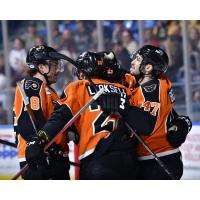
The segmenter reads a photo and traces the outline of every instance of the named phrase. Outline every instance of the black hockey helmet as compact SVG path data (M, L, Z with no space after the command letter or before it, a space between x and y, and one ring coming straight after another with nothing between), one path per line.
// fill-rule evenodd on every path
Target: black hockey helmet
M108 52L104 51L96 53L87 51L79 55L76 61L78 66L80 70L77 71L78 78L79 76L80 71L81 71L90 77L95 77L104 79L110 81L114 81L114 77L116 76L118 69L120 69L120 66L117 61L115 54L112 52ZM110 68L112 71L112 73L107 72Z
M54 48L44 45L38 45L40 46L35 46L30 49L28 53L26 58L26 62L29 68L32 69L37 69L37 65L40 64L47 64L47 61L59 61L61 60L63 55L57 52ZM58 65L61 66L61 64ZM64 69L60 70L63 71L63 70Z
M117 60L115 53L112 51L101 51L103 52L98 52L98 55L103 59L103 63L105 70L106 68L106 73L105 75L107 80L113 82L118 82L121 75L121 67L118 61Z
M77 74L79 75L80 71L81 72L85 73L88 77L92 77L97 75L103 68L99 67L104 65L102 60L96 53L88 51L84 51L86 52L81 53L78 57L76 61L77 65L78 65L78 69Z
M146 45L142 47L132 55L132 58L133 60L138 53L142 58L142 60L140 70L142 72L144 68L147 64L151 64L153 67L153 73L156 75L160 75L166 72L168 68L169 59L168 56L164 50L158 47L150 45Z

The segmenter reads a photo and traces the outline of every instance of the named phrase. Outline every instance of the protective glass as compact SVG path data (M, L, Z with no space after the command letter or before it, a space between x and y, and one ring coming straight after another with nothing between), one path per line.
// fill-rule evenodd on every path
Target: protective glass
M60 72L64 72L64 64L62 60L50 60L46 61L46 62L49 67L54 67L54 68L59 70Z

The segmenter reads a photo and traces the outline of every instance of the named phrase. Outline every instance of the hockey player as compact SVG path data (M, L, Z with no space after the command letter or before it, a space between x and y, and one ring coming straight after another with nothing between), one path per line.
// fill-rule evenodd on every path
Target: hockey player
M51 84L56 83L58 75L63 69L57 51L50 47L46 46L35 46L29 50L26 61L29 68L28 71L29 76L28 76L21 81L25 93L29 100L30 107L33 113L35 120L35 124L38 131L43 127L45 123L56 106L56 102L59 98L56 92L51 86ZM69 179L69 169L68 148L66 136L64 135L57 139L56 143L51 146L48 157L44 154L41 160L40 158L37 163L32 163L27 171L22 174L22 178L25 179L43 180L46 179ZM32 142L33 138L37 138L37 136L33 126L30 120L29 115L24 105L22 96L18 87L16 89L14 104L14 128L17 135L18 141L18 157L21 169L26 163L25 152L27 144L29 145Z
M186 116L178 116L173 109L175 98L170 80L165 77L164 74L167 70L168 66L168 57L164 50L150 45L146 45L139 49L132 57L130 72L136 78L137 82L132 92L131 99L132 104L141 108L152 115L154 119L154 129L150 135L146 136L140 136L143 140L150 148L166 165L175 178L176 179L180 179L183 173L183 165L179 148L184 141L192 126L190 119ZM171 179L166 172L161 168L153 157L144 147L143 145L139 144L137 150L139 157L141 170L140 179L147 179L151 180L160 179Z
M98 53L84 52L78 57L77 62L81 69L81 80L74 81L64 89L65 97L57 102L61 105L57 110L53 112L50 118L42 129L37 134L44 140L48 141L58 133L62 128L90 99L96 92L96 88L104 88L106 94L99 100L102 102L95 102L86 110L74 124L79 135L79 150L78 154L80 162L80 179L113 179L136 179L138 172L138 165L137 158L134 152L135 147L133 139L129 135L129 131L118 131L121 121L114 112L125 113L128 106L128 96L131 92L123 86L117 83L118 79L118 74L120 67L113 53L106 55L107 59L104 60ZM27 161L30 165L38 161L38 158L42 158L42 151L35 151L35 149L41 149L39 138L35 139L33 136L32 142L26 147L26 157ZM129 111L134 113L132 120L140 118L147 118L146 123L144 121L144 125L139 131L147 134L152 131L150 120L151 115L138 108L136 108ZM83 73L93 81L94 85L89 81L84 79ZM106 96L111 96L113 101L106 102ZM107 110L102 111L100 104L103 108L106 105Z

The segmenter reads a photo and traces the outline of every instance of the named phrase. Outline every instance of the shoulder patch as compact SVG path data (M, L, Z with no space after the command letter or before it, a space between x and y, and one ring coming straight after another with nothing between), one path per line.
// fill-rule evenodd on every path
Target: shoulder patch
M37 90L41 87L39 87L39 83L37 81L31 80L26 80L25 83L25 88L26 90L30 88L34 90Z
M174 103L175 101L175 96L174 92L172 88L170 88L168 92L170 99L171 103Z
M156 84L152 84L152 85L145 86L144 89L146 92L152 92L156 89L157 85Z

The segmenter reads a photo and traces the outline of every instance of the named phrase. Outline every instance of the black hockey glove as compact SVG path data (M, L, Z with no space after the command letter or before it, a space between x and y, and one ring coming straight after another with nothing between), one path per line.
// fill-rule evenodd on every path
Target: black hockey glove
M27 144L27 148L26 146L25 154L26 160L28 164L31 169L35 169L35 170L39 167L37 166L43 165L43 166L47 165L46 156L43 150L42 142L41 141L38 137L33 137Z
M61 145L54 143L49 147L49 148L47 152L48 152L50 158L54 158L58 156L63 156L63 150L61 146Z
M120 94L107 93L109 94L104 94L100 96L99 100L99 104L100 104L102 110L106 113L112 113L117 112L121 114L121 115L125 115L130 106L127 96L122 98Z
M179 117L173 120L170 124L168 128L167 139L170 144L175 148L179 147L185 142L187 135L190 131L192 127L192 123L189 117L187 116L179 116Z
M69 178L69 171L70 167L68 155L65 155L62 148L59 144L54 144L56 143L52 144L48 151L49 155L49 171L51 179L56 180L68 180Z

